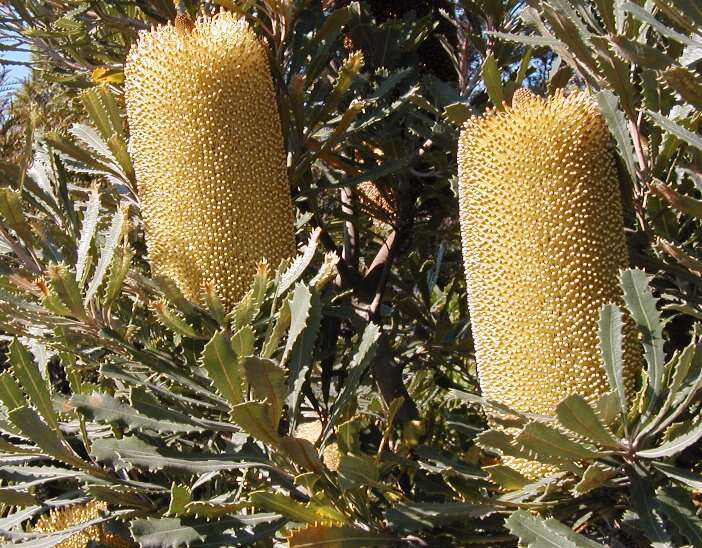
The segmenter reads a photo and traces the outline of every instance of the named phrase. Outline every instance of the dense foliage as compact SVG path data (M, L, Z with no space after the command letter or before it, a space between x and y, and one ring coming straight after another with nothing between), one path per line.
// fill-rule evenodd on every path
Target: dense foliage
M104 545L177 546L289 545L294 546L702 546L701 396L702 386L702 118L702 9L696 0L484 0L402 1L218 0L211 2L156 0L7 0L0 7L3 47L31 49L31 77L3 113L0 170L0 323L4 356L0 378L0 534L12 546L68 546L80 531L94 531ZM600 351L611 391L592 405L574 393L559 404L555 418L521 413L479 396L458 223L456 142L463 122L492 108L503 110L521 86L543 96L581 88L591 93L606 119L617 154L631 267L620 274L623 300L600 309ZM174 20L178 9L194 17L221 9L238 12L268 44L296 216L297 257L282 264L261 264L246 295L230 313L212 291L197 305L184 298L172 281L150 274L124 107L124 62L140 31ZM635 394L625 394L621 336L626 320L635 324L643 351ZM505 464L501 457L528 458L549 465L549 476L531 480ZM502 419L486 424L485 409Z

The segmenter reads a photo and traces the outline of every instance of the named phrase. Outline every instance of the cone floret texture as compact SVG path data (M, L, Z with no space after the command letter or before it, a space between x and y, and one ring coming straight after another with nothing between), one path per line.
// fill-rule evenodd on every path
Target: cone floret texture
M552 415L561 399L576 392L592 402L609 390L599 350L598 333L599 310L603 304L622 301L618 280L619 272L628 263L616 166L605 121L587 94L577 92L567 97L560 94L544 100L522 90L516 94L511 108L468 121L459 140L459 199L464 260L480 385L484 396L524 412ZM632 329L627 325L625 349L627 364L633 363L638 346ZM535 468L522 470L534 476Z
M93 501L86 503L54 509L40 517L35 525L35 532L48 533L59 532L100 517L102 512L107 511L107 506L104 502ZM118 548L127 548L135 545L131 542L106 529L103 522L99 524L90 526L77 532L66 539L56 544L57 548L87 548L92 540L102 546Z
M198 19L192 29L168 24L142 34L129 55L125 69L125 90L132 151L145 226L149 258L155 274L170 276L189 299L200 302L204 284L213 284L222 301L230 308L246 293L257 264L264 258L274 265L295 254L293 210L287 180L282 135L266 50L245 21L224 11L214 17Z

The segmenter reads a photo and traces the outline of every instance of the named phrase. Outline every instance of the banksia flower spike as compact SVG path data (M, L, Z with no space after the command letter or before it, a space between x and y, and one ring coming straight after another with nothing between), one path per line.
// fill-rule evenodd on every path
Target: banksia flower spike
M465 269L480 385L484 396L523 412L552 415L558 402L574 392L592 402L609 390L599 350L598 333L599 310L604 303L622 301L618 280L619 270L628 265L617 174L608 131L602 115L586 94L577 92L565 98L562 94L543 100L522 89L516 93L511 108L468 121L461 135L458 149L460 218ZM634 361L638 347L633 329L627 326L625 356L629 369ZM545 473L545 469L528 462L509 462L531 477Z
M34 528L35 532L52 533L63 531L100 517L101 513L107 510L107 505L102 502L92 501L85 504L80 504L51 510L48 514L42 515L37 521ZM56 544L57 548L86 548L92 545L91 540L98 545L113 548L128 548L136 545L132 542L108 530L102 522L81 530Z
M203 17L190 26L182 16L177 26L161 26L141 35L127 59L125 93L131 137L130 145L136 171L150 263L155 274L171 277L190 300L200 302L204 285L212 284L228 310L246 293L257 264L265 257L273 266L295 254L293 209L288 187L281 127L265 48L245 21L229 13L223 12L211 18Z

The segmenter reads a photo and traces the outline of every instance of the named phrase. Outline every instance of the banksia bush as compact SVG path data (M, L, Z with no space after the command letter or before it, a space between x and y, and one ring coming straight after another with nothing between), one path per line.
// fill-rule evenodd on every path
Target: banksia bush
M143 34L130 52L125 69L125 91L132 152L145 227L150 262L155 273L172 278L188 298L198 302L204 284L212 284L228 308L238 301L248 288L257 263L264 258L274 265L295 253L293 210L288 188L281 128L266 50L245 21L225 12L198 20L192 29L187 25L165 25Z
M465 268L480 384L484 396L523 412L551 415L562 398L577 393L592 402L609 390L598 343L598 319L601 305L621 301L617 273L628 264L616 167L606 124L598 109L585 94L577 92L568 97L559 95L543 100L527 92L517 92L512 108L468 121L459 142L460 216ZM629 331L627 345L629 364L637 343ZM522 462L524 472L539 473Z

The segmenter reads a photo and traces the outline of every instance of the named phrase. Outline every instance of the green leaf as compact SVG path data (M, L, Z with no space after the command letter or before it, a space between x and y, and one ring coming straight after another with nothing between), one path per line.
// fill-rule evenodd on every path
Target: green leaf
M616 448L620 446L620 443L614 436L604 425L593 409L582 396L576 394L572 394L559 403L556 409L556 415L560 423L566 428L575 433L585 437L590 441L601 445L605 447Z
M33 495L27 492L7 487L0 487L0 503L12 506L24 507L38 504L37 498Z
M602 546L570 530L565 531L560 523L552 519L544 520L524 510L517 510L504 522L513 535L517 536L522 544L529 548L567 548L598 547Z
M689 494L682 488L670 485L666 485L659 487L656 491L656 497L659 502L660 508L677 531L685 537L692 546L702 546L702 520L697 514L695 509L691 503Z
M497 65L494 55L491 53L486 56L481 68L481 74L489 97L493 105L499 110L504 110L504 95L502 85L501 76L501 72Z
M286 345L281 360L281 365L285 364L298 338L303 331L307 323L311 306L312 294L310 290L303 283L298 283L294 289L292 297L289 302L291 314L291 321Z
M51 284L52 289L56 292L60 300L70 311L73 316L80 319L86 319L86 314L78 284L74 275L65 264L51 264L47 270Z
M367 547L394 546L398 543L398 538L353 527L343 526L311 525L305 528L292 530L288 538L289 548L355 548L361 546Z
M280 439L280 449L294 462L305 469L320 474L324 473L324 467L314 446L311 442L305 439L286 436Z
M218 393L232 404L236 405L244 401L243 382L240 366L229 339L223 331L218 331L205 346L202 355L202 363L214 385Z
M409 532L432 528L447 524L463 522L470 519L483 519L493 514L498 510L495 506L488 504L460 503L417 503L409 504L401 503L393 506L386 511L385 518L394 529Z
M76 278L80 285L83 280L91 243L92 243L98 223L100 206L100 200L99 187L95 184L91 190L89 198L84 213L77 253L76 268Z
M376 353L378 340L380 336L380 327L370 322L365 329L350 365L347 379L341 391L336 400L323 434L323 443L329 436L334 426L344 407L355 393L359 385L362 376L369 364L374 358Z
M58 420L54 411L50 393L46 381L42 378L38 367L29 351L15 338L9 348L9 360L12 365L13 371L20 384L29 398L30 403L34 405L50 427L58 430L59 426Z
M135 251L127 244L116 248L112 262L104 294L103 303L105 307L109 307L112 303L119 295L124 281L131 265L131 262L135 255Z
M10 420L30 439L46 454L60 461L77 468L94 472L95 468L83 461L73 450L63 438L59 432L47 426L41 419L38 413L31 408L26 406L22 406L10 411L9 416Z
M702 438L702 421L698 421L695 425L691 427L683 434L669 441L658 447L651 449L637 451L637 456L645 458L660 458L673 456L679 453Z
M670 464L654 462L652 464L654 468L661 472L668 477L695 489L702 490L702 475L684 469L678 468Z
M600 487L607 481L611 479L617 475L617 471L614 469L599 463L592 463L585 471L580 480L573 489L574 496L580 496Z
M289 370L288 381L288 393L286 402L290 410L290 421L291 429L295 427L296 419L301 401L301 393L309 370L312 364L312 359L322 319L322 304L318 289L313 288L311 292L311 298L305 327L298 337L290 354L288 366Z
M619 154L623 161L632 182L637 180L637 171L635 158L633 144L626 120L623 113L618 108L619 100L615 94L608 90L601 90L594 95L604 116L610 131L615 141Z
M702 109L702 78L692 71L684 67L675 66L669 68L662 73L660 78L667 86L678 94L682 101L690 104L696 109Z
M194 339L204 339L189 324L168 306L165 300L159 300L151 303L151 308L156 315L160 323L167 328L183 337Z
M624 382L623 339L622 331L623 327L622 312L616 304L606 304L601 307L599 321L599 344L609 385L617 397L619 409L624 418L627 412L626 386Z
M535 454L539 457L547 457L554 458L558 461L576 461L597 458L598 454L579 443L574 441L554 428L541 423L533 422L527 424L517 436L516 442Z
M270 464L258 456L243 452L237 453L217 452L219 453L197 452L188 453L180 450L159 449L134 436L126 436L121 439L107 438L94 440L91 451L96 460L109 462L119 470L135 467L150 470L161 470L166 469L179 471L189 474L201 475L212 472L220 472L251 468L270 468Z
M647 115L653 120L653 122L664 130L688 144L702 151L702 137L692 132L659 113L648 110L646 110Z
M505 465L494 465L484 467L484 470L488 472L490 477L490 480L505 489L510 490L520 489L529 484L530 480L514 469Z
M271 425L271 414L270 405L266 402L258 402L250 401L233 406L230 411L231 420L256 439L270 445L277 445L279 442L278 430Z
M378 465L376 461L370 457L363 455L346 454L341 456L338 472L342 489L351 489L366 485L372 485L378 482L379 474Z
M186 505L192 501L192 495L191 491L187 486L178 484L173 482L171 486L170 501L169 506L167 511L167 515L176 517L184 513Z
M648 278L645 272L639 269L628 269L621 272L620 282L624 293L624 299L631 315L643 336L644 356L646 360L650 387L655 397L659 397L662 393L665 369L663 344L662 325L659 312L656 307L657 300L653 295L648 283Z
M5 371L0 376L0 400L9 411L26 404L26 399L19 386L9 371Z
M638 514L640 527L654 547L663 546L672 546L671 538L665 526L664 520L661 514L659 502L656 499L653 489L653 485L650 479L640 477L633 473L630 477L630 503L633 510Z
M678 192L670 186L655 178L651 184L651 188L655 194L661 197L671 204L675 208L682 213L693 216L702 220L702 201L692 198Z
M0 188L0 214L10 228L15 231L20 238L24 241L26 245L31 245L34 241L34 237L29 229L29 224L23 212L21 193L8 187Z
M282 305L281 305L275 325L266 339L261 354L261 358L270 358L277 349L281 339L290 326L291 318L291 314L289 301L285 300Z
M502 40L513 42L528 46L539 47L547 47L554 48L558 47L565 48L565 44L558 39L540 36L517 34L512 34L500 32L487 32L487 34Z
M273 512L280 513L290 520L295 522L306 523L315 523L323 521L330 521L345 522L346 518L336 510L330 507L326 507L312 503L304 504L296 501L290 497L281 494L264 491L255 491L248 496L254 506Z
M646 23L656 30L661 35L686 45L700 45L696 41L691 39L685 35L678 32L665 25L656 19L651 13L641 6L627 1L622 4L623 10L633 15L642 22Z
M126 426L128 430L149 430L160 433L171 432L200 432L204 429L187 422L174 422L146 415L110 396L103 393L95 392L91 394L77 394L71 397L70 402L83 414L100 423L119 424ZM167 417L168 408L163 409Z
M233 349L237 356L241 357L250 356L254 353L255 334L251 326L247 325L241 328L232 335L231 344Z
M111 224L105 236L98 261L85 294L83 303L86 304L94 297L102 283L109 267L112 263L115 250L124 232L128 226L128 209L126 206L117 210L113 215Z
M271 360L249 356L241 360L241 364L246 374L246 379L251 386L253 391L254 398L258 400L265 400L270 407L270 414L269 423L273 431L277 430L283 407L285 395L285 370Z

